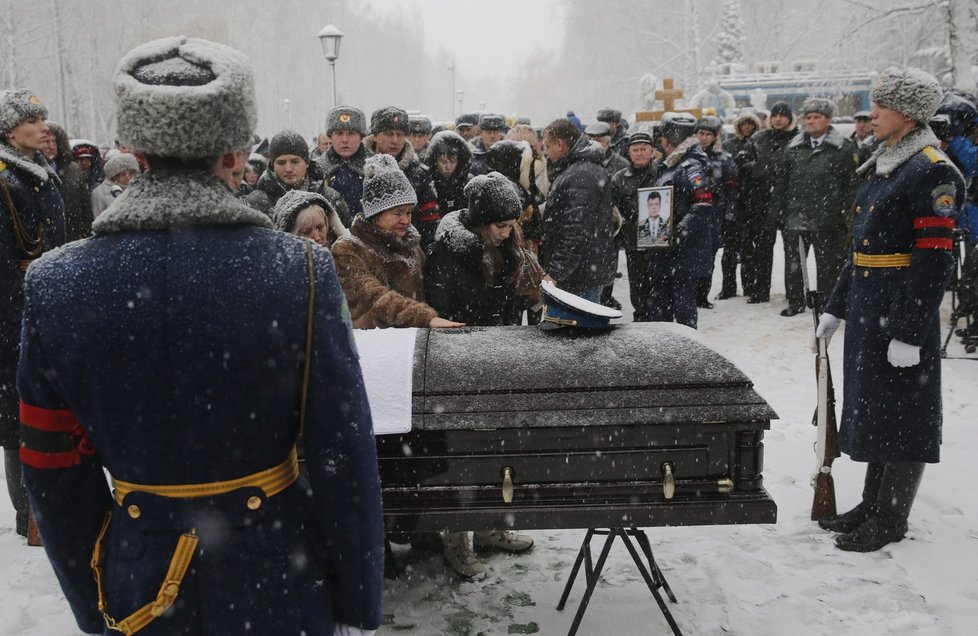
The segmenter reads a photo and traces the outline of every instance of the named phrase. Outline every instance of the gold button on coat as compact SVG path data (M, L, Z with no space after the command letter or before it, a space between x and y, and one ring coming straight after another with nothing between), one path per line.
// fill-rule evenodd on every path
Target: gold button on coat
M862 242L863 246L868 246L870 243L868 239L864 239Z
M130 517L134 519L138 519L141 515L141 511L138 505L133 504L128 506L127 511Z
M863 274L864 278L868 278L870 274L871 273L867 270L865 270Z
M256 496L251 496L247 501L247 507L251 510L256 510L261 507L262 501L260 497Z

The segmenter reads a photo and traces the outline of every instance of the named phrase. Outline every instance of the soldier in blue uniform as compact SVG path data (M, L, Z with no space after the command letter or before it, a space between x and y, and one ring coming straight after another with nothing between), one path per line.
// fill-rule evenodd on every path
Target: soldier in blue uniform
M927 124L941 102L942 92L937 80L922 71L890 68L882 72L871 93L873 129L885 148L859 169L865 179L854 204L849 256L817 326L816 337L829 338L844 318L846 322L844 354L844 399L839 440L841 450L856 461L868 463L861 503L847 513L820 521L821 527L844 533L835 540L838 548L849 551L874 551L905 536L909 513L926 464L939 462L942 422L939 308L951 274L953 218L962 203L965 190L962 175L938 147L939 142Z
M660 124L663 146L667 154L655 186L674 186L673 199L674 246L669 249L651 251L648 259L650 292L649 297L649 315L652 321L676 322L696 329L698 316L696 302L697 284L700 279L712 275L714 258L712 220L714 205L713 183L710 173L708 157L693 134L696 120L686 114L665 113Z
M233 150L247 143L256 122L253 76L244 56L226 46L180 36L152 41L124 56L114 77L120 140L146 156L150 169L94 223L94 236L37 260L27 274L19 382L24 477L48 555L81 630L87 633L192 634L365 634L380 624L384 558L381 499L372 425L347 311L329 252L297 237L271 229L267 216L242 204L212 172L234 160ZM296 447L302 433L308 478L298 476Z
M4 450L4 465L9 494L16 513L16 532L27 536L28 514L27 498L22 485L19 452L18 398L15 390L19 340L23 307L23 279L28 266L44 252L65 243L66 231L62 200L58 190L58 177L41 153L50 133L46 123L47 111L37 96L27 89L0 90L0 442Z

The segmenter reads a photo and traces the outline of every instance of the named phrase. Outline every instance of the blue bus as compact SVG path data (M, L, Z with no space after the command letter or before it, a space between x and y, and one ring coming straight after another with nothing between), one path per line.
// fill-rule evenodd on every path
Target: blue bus
M743 108L752 106L752 95L759 91L766 95L766 109L778 101L788 102L796 113L800 111L803 102L809 97L815 96L828 98L836 103L836 116L851 116L860 111L870 109L869 92L877 73L869 71L800 71L725 75L717 78L720 87L733 95L738 107Z

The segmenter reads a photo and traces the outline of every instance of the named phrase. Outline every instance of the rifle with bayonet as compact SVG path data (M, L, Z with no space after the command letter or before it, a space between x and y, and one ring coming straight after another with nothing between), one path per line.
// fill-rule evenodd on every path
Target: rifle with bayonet
M817 405L813 420L817 428L815 451L817 462L816 474L812 480L814 491L811 519L816 520L836 516L837 512L834 483L831 471L834 459L839 457L837 424L835 412L835 398L826 339L816 337L817 349L815 364L817 383ZM810 290L807 272L807 254L803 240L799 238L799 252L807 304L811 307L814 320L814 328L817 329L822 302L822 293Z

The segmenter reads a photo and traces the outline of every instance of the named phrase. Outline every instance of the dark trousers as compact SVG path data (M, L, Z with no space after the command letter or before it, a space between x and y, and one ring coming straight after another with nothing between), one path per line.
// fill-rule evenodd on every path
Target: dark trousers
M745 224L742 228L742 238L740 247L741 265L741 273L743 284L744 294L753 298L768 299L770 292L773 263L773 256L776 239L776 229L763 218L759 219L745 219Z
M724 296L735 296L737 293L737 268L739 260L739 254L737 249L728 236L728 239L722 251L721 260L722 282L720 295ZM743 274L743 270L741 270L742 285L746 294L746 286Z
M638 322L650 321L648 306L649 302L650 286L648 256L648 252L641 250L626 251L626 264L628 275L630 300L634 310L633 321Z
M799 251L799 237L804 241L806 257L810 248L814 250L816 265L816 288L827 297L832 291L845 260L846 240L845 228L826 230L810 231L782 230L785 255L785 287L789 307L802 308L806 307L802 269L803 265Z
M664 278L658 278L650 281L648 309L650 320L658 322L676 322L693 328L697 327L698 316L696 302L698 278L679 278L671 276Z

